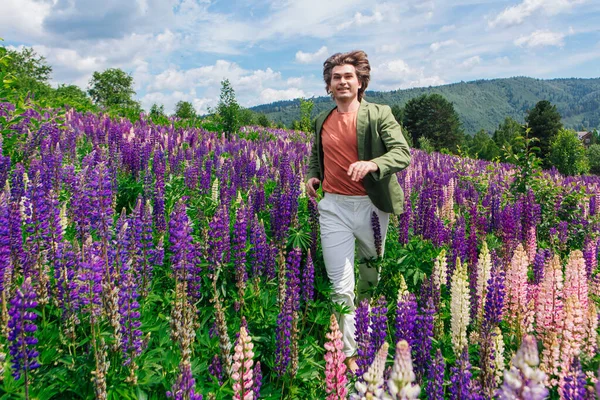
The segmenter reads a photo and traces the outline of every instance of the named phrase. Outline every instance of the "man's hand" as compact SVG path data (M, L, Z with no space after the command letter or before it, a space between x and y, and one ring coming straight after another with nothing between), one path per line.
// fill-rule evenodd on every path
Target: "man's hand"
M377 172L378 168L377 164L371 161L359 161L352 163L349 167L347 172L348 176L350 176L352 181L359 181L363 179L368 173L373 172Z
M318 178L312 178L309 179L306 183L306 191L309 196L313 198L317 196L316 190L319 186L321 182Z

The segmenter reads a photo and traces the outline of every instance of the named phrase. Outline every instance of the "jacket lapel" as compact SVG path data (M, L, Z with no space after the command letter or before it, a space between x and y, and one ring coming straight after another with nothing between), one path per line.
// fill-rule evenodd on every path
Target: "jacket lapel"
M358 112L357 119L357 136L358 158L360 160L364 160L364 145L368 127L368 108L369 104L364 98L361 102Z

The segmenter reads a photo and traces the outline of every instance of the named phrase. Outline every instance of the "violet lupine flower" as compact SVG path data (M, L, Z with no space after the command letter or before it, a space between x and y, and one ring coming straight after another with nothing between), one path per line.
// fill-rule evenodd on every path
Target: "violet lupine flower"
M263 223L258 221L258 216L255 214L251 224L250 233L250 242L251 246L248 253L248 258L253 278L258 279L263 275L265 265L269 256L269 247L268 249L265 229Z
M78 322L77 313L81 306L80 293L80 284L75 278L77 274L78 258L72 248L71 244L67 242L64 244L60 243L60 249L58 252L60 256L57 261L55 267L56 293L56 299L62 311L63 320L69 321L72 318L74 323ZM74 336L73 326L66 328L70 331L66 334L74 340Z
M314 266L310 250L309 250L305 261L304 268L302 272L302 297L305 304L307 305L313 301L314 297Z
M343 351L342 333L340 332L337 320L333 313L330 318L330 332L326 334L327 341L324 345L326 352L324 357L326 362L325 372L327 400L333 400L346 399L347 394L347 390L345 386L347 382L346 373L346 366L344 363L345 357Z
M375 353L371 344L371 336L369 333L369 304L367 299L363 299L359 304L355 311L355 339L357 346L357 354L358 356L356 360L358 367L356 374L359 377L363 375L369 366Z
M175 400L202 400L204 396L195 393L195 380L192 375L191 364L187 360L180 364L179 369L180 367L179 375L171 390L166 392L166 396Z
M221 359L218 355L214 355L214 356L208 368L209 374L214 377L217 381L219 385L223 385L223 371Z
M37 306L36 295L31 283L31 278L27 277L21 286L15 290L14 297L11 299L10 304L8 327L9 331L8 336L10 354L12 358L12 374L16 381L20 379L21 373L25 373L25 384L28 385L28 375L29 371L40 366L37 360L39 354L34 347L39 341L33 336L37 328L34 321L38 316L32 311Z
M129 367L133 377L137 366L135 360L142 352L143 343L141 338L143 333L140 329L141 325L138 298L137 286L132 271L125 272L125 275L119 293L119 302L120 324L122 332L121 344L121 348L123 355L123 365Z
M467 250L466 234L465 219L464 217L460 217L457 222L456 227L452 235L451 247L450 252L450 256L448 260L448 280L447 284L450 285L450 280L453 274L456 265L457 259L463 260L467 259Z
M588 279L591 277L593 271L597 270L598 263L597 258L598 248L598 244L597 239L594 239L587 237L584 243L583 254L585 260L586 266L586 271Z
M371 225L373 233L374 238L374 242L377 256L377 260L381 258L383 254L382 245L382 239L380 221L377 213L373 210L371 218Z
M286 262L286 282L287 284L286 299L290 299L293 311L298 311L300 307L300 267L302 252L300 248L293 248L288 254Z
M449 398L452 400L478 400L483 397L477 392L473 386L474 382L472 380L471 365L469 361L468 349L465 347L460 356L456 361L456 366L451 368L450 379L451 384L449 388Z
M408 244L409 236L409 232L412 214L412 207L410 198L407 198L403 213L399 217L398 240L400 244L404 244L404 245Z
M229 218L229 214L228 209L224 206L217 207L217 209L209 225L208 254L209 267L212 272L227 262L230 249Z
M425 306L421 308L416 320L415 348L415 370L419 382L423 382L423 378L427 375L431 361L431 353L433 336L435 307L433 300L430 296Z
M110 241L112 233L111 229L114 212L112 205L113 190L111 181L110 172L104 163L101 163L90 171L89 188L90 229L95 230L101 242L107 245Z
M245 207L242 203L237 211L236 219L234 226L233 236L231 240L231 251L235 269L236 285L238 289L238 300L235 304L236 309L239 311L239 307L243 306L244 302L244 295L248 276L246 268L246 248L248 224L246 218L247 212Z
M198 300L200 296L200 275L197 269L197 259L196 248L192 241L192 227L186 212L186 207L184 201L179 201L171 215L169 223L169 229L171 249L171 262L176 282L186 282L187 292L194 300Z
M406 340L413 350L416 343L415 342L415 334L417 315L417 304L415 294L408 292L407 288L399 293L397 305L395 324L395 341L396 343L402 340Z
M0 194L0 297L5 289L5 285L9 287L10 282L6 282L5 279L13 276L13 266L10 260L11 256L9 214L8 193L2 191Z
M277 346L275 360L275 373L281 378L286 372L290 363L291 357L291 342L293 313L293 309L291 298L286 298L282 305L282 308L278 316L277 322L276 335Z
M444 381L445 361L443 357L440 349L438 349L435 357L433 360L431 368L429 369L428 378L428 382L426 388L426 397L431 400L444 400Z
M544 272L544 268L546 263L552 255L550 249L538 249L535 256L533 264L533 283L537 285L543 280Z
M260 361L257 361L257 362L254 369L254 381L253 388L255 400L260 398L260 391L262 384L262 374Z
M373 349L379 349L385 341L387 334L387 302L385 296L380 296L376 303L376 305L372 307L370 319L371 337L370 343Z
M154 216L154 221L157 232L162 233L166 231L165 210L165 177L164 177L166 169L164 154L160 149L154 152L153 165L153 170L156 180L154 187L154 204L153 208Z
M559 388L559 392L561 399L568 400L576 400L589 398L587 395L587 388L586 390L587 382L586 377L581 367L581 364L578 357L574 357L569 369L562 381Z
M318 242L319 222L319 215L317 203L315 199L309 196L308 201L309 224L311 231L311 237L310 254L316 257L317 251Z
M102 301L101 297L102 289L102 280L104 263L100 255L100 247L97 242L83 249L84 258L80 266L78 279L81 283L80 290L82 308L85 314L88 314L92 323L96 323L102 311Z
M494 327L498 326L502 318L504 304L505 290L504 284L505 278L505 273L496 261L492 267L488 284L484 308L484 318L482 322L482 329L491 332ZM497 259L493 256L491 256L493 260Z

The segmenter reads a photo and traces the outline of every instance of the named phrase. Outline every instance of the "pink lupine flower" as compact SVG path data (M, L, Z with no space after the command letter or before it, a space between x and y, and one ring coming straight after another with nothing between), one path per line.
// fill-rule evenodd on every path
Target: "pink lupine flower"
M510 369L504 372L504 381L502 386L497 393L497 398L501 400L511 400L516 399L539 400L546 399L548 395L549 391L544 385L546 378L545 373L538 368L539 360L536 338L530 335L526 335L523 339L521 346L515 355L512 359Z
M594 302L590 302L589 305L588 311L586 315L585 328L583 348L583 352L587 354L591 358L595 355L598 348L597 343L598 313L597 308Z
M527 284L528 256L524 249L522 244L519 243L513 254L510 264L508 266L506 276L506 296L505 300L506 310L506 319L512 327L517 329L518 336L527 331L525 324L525 317L528 304L527 299Z
M585 260L583 254L580 250L574 250L569 254L569 258L565 270L565 274L564 297L576 296L582 308L584 315L587 314L589 299L589 288L588 284Z
M562 378L567 372L574 358L580 354L582 346L585 329L584 318L585 314L580 302L576 296L569 296L565 302L565 310L564 323L561 331L562 337L560 344L560 370L559 377Z
M330 320L330 332L325 335L328 340L324 345L326 352L324 357L326 362L325 371L327 400L342 400L347 398L347 390L345 386L347 382L346 371L346 365L344 364L345 356L342 350L343 349L342 334L339 329L339 326L334 314L332 314Z
M231 376L234 382L233 387L234 394L233 399L236 400L254 400L254 392L252 388L253 382L253 361L252 359L254 355L253 351L253 343L244 326L243 325L240 329L239 337L234 349L235 351L233 358L232 372Z

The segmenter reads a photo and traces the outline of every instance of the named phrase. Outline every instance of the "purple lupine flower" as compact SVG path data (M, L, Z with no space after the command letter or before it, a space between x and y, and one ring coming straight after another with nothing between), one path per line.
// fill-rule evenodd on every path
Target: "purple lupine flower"
M0 195L0 295L5 289L5 285L10 282L5 282L5 278L13 276L13 265L11 262L11 249L10 245L11 240L10 235L9 215L8 194L7 192L1 192Z
M112 205L113 190L111 181L110 172L104 163L100 163L90 171L89 188L89 194L90 228L95 231L101 242L107 245L110 241L112 234L111 228L114 213Z
M314 198L310 197L308 199L309 225L311 230L311 235L310 254L314 257L316 257L317 251L318 242L319 222L319 215L317 202Z
M574 357L569 369L564 378L564 381L559 390L562 399L567 400L576 400L589 398L587 395L587 380L584 372L582 371L581 364L578 357Z
M160 149L154 152L153 165L153 171L156 180L154 186L154 205L153 209L154 215L154 221L157 232L161 233L166 231L165 210L165 174L166 168L164 154Z
M544 270L546 263L550 258L552 254L550 249L538 249L535 256L533 266L533 283L537 285L542 281L544 274Z
M251 224L250 235L250 242L251 246L248 253L248 258L253 277L257 279L263 274L265 265L269 256L269 252L264 225L258 220L258 216L255 214Z
M209 224L210 235L208 241L208 255L209 267L212 271L223 265L229 257L230 245L229 222L229 212L225 205L217 208L217 209L212 219Z
M137 287L133 271L127 271L122 282L121 290L119 292L119 302L120 324L122 331L121 348L125 366L130 366L134 361L142 352L142 347L143 343L141 339L143 333L140 329L141 325L139 308Z
M276 244L269 241L267 245L268 247L267 258L265 264L265 274L268 280L273 280L276 276L276 266L278 254L278 249Z
M305 261L304 268L302 272L302 296L303 300L306 305L310 304L314 298L314 266L310 250L309 250Z
M358 368L356 372L356 376L361 377L369 367L373 358L375 353L374 348L371 343L371 336L369 332L370 321L369 316L369 304L367 299L363 299L359 304L355 311L355 339L357 346L357 357L356 361Z
M33 179L27 187L26 194L23 198L25 231L27 236L26 242L26 252L25 263L23 266L23 276L32 276L33 282L37 284L36 290L41 302L45 303L49 300L47 298L49 281L44 266L46 262L46 255L49 250L50 233L49 230L49 218L50 214L44 186L42 185L40 173L36 172Z
M180 364L180 368L179 375L171 390L166 392L166 396L175 400L202 400L204 396L195 393L195 380L192 375L191 364L187 361Z
M379 218L376 212L373 210L371 217L371 225L373 233L374 238L374 242L377 256L378 259L383 256L382 243L381 227Z
M378 299L375 306L372 307L370 319L371 337L370 341L373 348L375 350L379 349L385 341L387 334L387 311L388 311L386 298L382 294ZM370 363L374 360L370 359Z
M74 316L81 306L80 295L80 286L78 280L75 279L77 274L77 256L73 250L71 244L67 242L68 243L60 244L59 256L55 266L56 294L56 299L62 311L64 319Z
M444 383L445 361L443 357L440 349L438 349L428 374L428 382L426 388L426 394L428 399L433 400L444 400Z
M32 310L37 307L36 294L32 286L30 277L27 277L21 286L15 290L14 296L10 302L8 327L9 331L8 336L10 354L12 358L12 374L16 381L20 378L21 374L25 373L25 379L26 391L28 384L28 377L29 371L40 366L37 360L39 354L34 347L39 341L34 337L37 327L34 322L37 316Z
M257 361L257 362L254 368L254 381L253 386L254 396L255 400L260 398L260 391L262 384L262 374L260 361Z
M586 271L588 279L591 277L593 271L595 271L598 265L597 255L598 251L598 243L597 239L588 237L585 240L583 250L583 255L585 260L586 266Z
M482 396L475 390L473 381L472 380L471 365L469 361L469 356L466 346L461 355L456 361L456 366L451 368L450 377L449 398L452 400L477 400L482 399Z
M219 385L223 385L223 377L224 379L222 364L221 359L218 355L214 355L214 356L208 368L209 374L214 377L217 381Z
M412 212L412 208L411 201L409 197L407 197L406 200L403 214L399 215L398 239L399 243L404 245L408 244L409 236L409 231L411 222Z
M502 318L504 303L505 289L504 285L505 277L505 273L497 262L494 262L490 274L484 308L484 315L482 329L491 332L494 327L498 326ZM496 257L492 256L492 260L496 260Z
M238 300L235 304L236 310L239 311L239 309L244 303L244 295L248 276L246 268L246 256L247 226L248 226L246 217L247 213L246 209L242 203L237 211L236 220L234 226L233 235L231 239L231 251L235 269L236 285L238 289Z
M200 275L197 269L197 250L193 243L192 236L192 227L186 212L186 207L184 201L179 201L171 215L169 226L171 261L172 269L174 273L176 281L182 282L186 282L187 292L194 301L200 299Z
M423 378L427 375L431 361L431 353L433 336L435 307L433 298L429 297L425 306L421 308L416 320L415 349L415 370L419 382L423 382Z
M458 220L455 229L452 234L452 239L451 243L450 256L448 260L448 280L447 284L449 285L451 276L453 274L457 259L463 260L467 260L467 248L466 233L465 218L461 216Z
M287 284L286 299L290 299L293 311L298 311L300 307L300 266L302 255L302 251L298 248L293 248L288 254L286 262L286 282Z
M290 363L291 357L291 343L293 312L292 299L288 298L283 302L282 307L277 319L276 338L277 345L275 359L275 366L274 368L277 376L282 377L286 372Z
M415 333L417 317L417 304L415 295L412 293L406 293L400 295L398 299L397 305L395 325L395 341L396 343L402 340L406 340L410 347L414 349L416 344L415 341Z
M88 314L92 323L96 323L102 311L102 303L101 299L103 270L104 264L103 260L99 254L101 253L99 244L96 242L90 246L83 249L84 258L81 263L78 276L78 280L81 284L80 291L82 308L85 314Z

